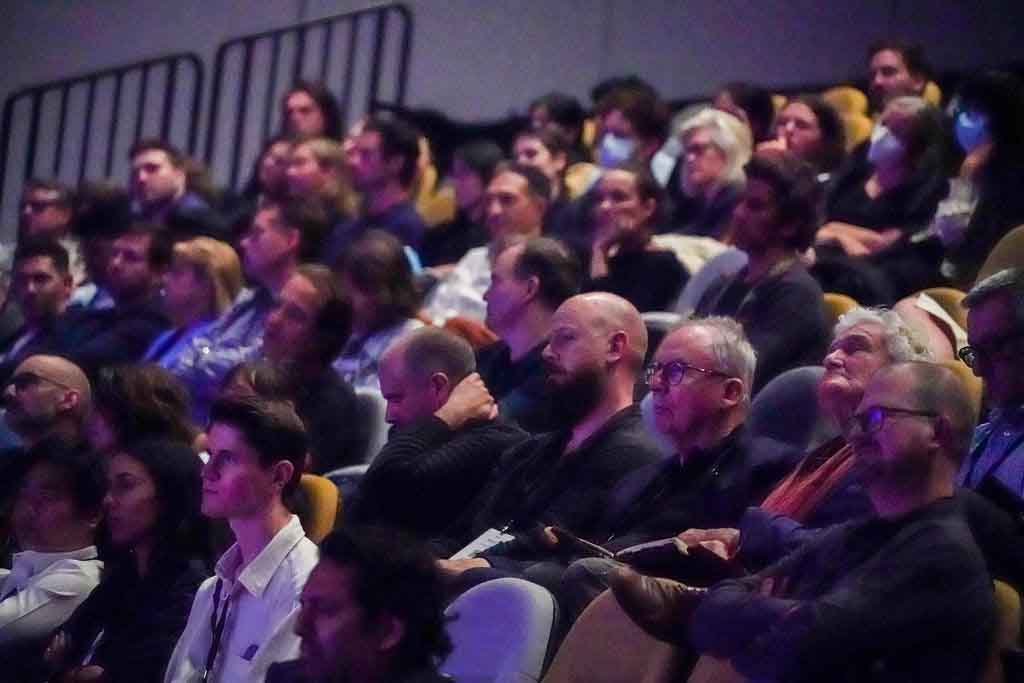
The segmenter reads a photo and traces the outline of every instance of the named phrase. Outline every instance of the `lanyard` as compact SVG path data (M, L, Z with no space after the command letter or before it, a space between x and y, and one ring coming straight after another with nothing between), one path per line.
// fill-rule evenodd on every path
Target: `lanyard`
M205 665L201 679L202 683L208 683L219 650L229 608L230 595L226 596L224 600L223 610L219 610L223 583L222 579L218 579L214 591L214 602L213 609L210 619L210 624L212 633L211 644L207 654Z

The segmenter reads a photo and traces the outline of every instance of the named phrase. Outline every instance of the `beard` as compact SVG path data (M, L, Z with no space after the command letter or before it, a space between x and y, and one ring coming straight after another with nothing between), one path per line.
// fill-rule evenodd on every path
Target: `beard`
M589 366L580 369L570 375L563 375L554 381L549 368L547 384L550 394L549 404L559 424L563 427L570 427L575 425L591 413L597 406L606 392L608 380L601 368L596 366Z

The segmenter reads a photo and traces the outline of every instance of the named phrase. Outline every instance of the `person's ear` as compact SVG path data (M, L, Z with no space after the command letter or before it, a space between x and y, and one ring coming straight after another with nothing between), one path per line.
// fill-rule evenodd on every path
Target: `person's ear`
M539 286L540 288L539 278L535 275L533 275L524 280L525 288L524 298L528 302L536 298L539 294Z
M643 219L638 223L647 223L652 219L657 208L657 202L653 197L640 201L640 206L643 213Z
M628 352L629 341L628 336L624 330L615 331L609 338L608 343L608 361L613 362L620 361Z
M398 618L387 613L384 613L377 616L375 620L374 630L378 643L378 650L383 652L393 650L398 647L405 635L406 630L405 622Z
M742 379L731 377L725 380L722 384L723 388L722 401L725 407L731 408L737 406L743 401L745 394L745 387Z
M435 372L430 377L428 381L430 385L430 389L435 398L435 401L439 407L447 401L453 387L449 377L444 372Z
M81 400L81 395L77 390L69 389L64 391L60 400L58 403L58 408L66 412L74 412L80 404Z
M273 483L279 490L283 491L286 486L292 481L295 473L295 466L290 460L279 460L274 464L272 473L273 479Z
M301 233L299 229L292 227L286 227L284 231L286 245L288 250L298 252L301 242Z

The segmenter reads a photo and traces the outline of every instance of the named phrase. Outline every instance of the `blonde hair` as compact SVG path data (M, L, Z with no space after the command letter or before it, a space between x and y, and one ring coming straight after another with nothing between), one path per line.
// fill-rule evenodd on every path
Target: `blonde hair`
M326 137L313 137L297 141L292 148L293 153L300 148L305 148L310 152L319 165L331 171L335 181L330 183L324 194L324 198L333 204L338 211L345 215L354 215L358 207L357 197L351 186L345 161L345 154L343 145L337 141Z
M237 254L233 248L224 242L207 237L197 237L189 240L176 243L173 248L173 257L180 258L188 263L210 281L214 296L214 310L218 316L224 313L231 305L242 288L243 284L242 268Z

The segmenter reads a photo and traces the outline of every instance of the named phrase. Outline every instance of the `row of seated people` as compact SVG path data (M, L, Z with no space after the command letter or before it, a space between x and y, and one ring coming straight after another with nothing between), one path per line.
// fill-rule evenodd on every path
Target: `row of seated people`
M415 673L434 677L446 640L438 631L442 599L494 578L520 577L547 587L558 599L566 628L609 584L627 612L654 635L751 677L814 680L827 675L868 673L879 680L973 680L986 661L995 621L992 578L1022 586L1019 504L1024 467L1016 418L1024 384L1016 358L1023 332L1024 272L1005 270L979 284L967 297L969 340L962 358L984 379L992 422L974 429L979 406L956 371L931 361L929 349L895 311L856 308L838 321L816 391L820 411L833 420L837 435L807 451L748 429L757 355L738 322L724 317L692 318L667 335L644 371L654 427L673 447L667 458L648 434L634 391L646 357L647 334L638 310L619 296L596 291L567 298L552 314L550 340L543 349L548 391L566 426L533 437L508 421L481 379L468 341L434 326L412 330L390 343L380 363L392 434L346 507L342 531L324 541L321 559L292 511L298 476L309 467L306 428L292 406L243 367L214 403L205 435L190 427L188 395L169 372L139 366L120 368L92 383L81 368L60 357L35 355L19 364L6 390L6 422L26 446L4 456L13 534L19 550L2 584L0 637L12 676L68 681L107 680L321 680L344 673L359 681L397 681ZM208 577L213 540L203 518L227 521L233 542ZM678 534L692 563L678 553L630 554L629 547ZM414 559L428 582L405 586L387 563ZM403 660L398 642L422 624L433 624L416 654ZM723 563L749 579L707 583L709 554L718 580ZM362 524L384 525L380 546L360 540ZM636 577L622 563L695 585ZM985 499L1017 498L1016 519ZM360 586L371 567L380 575L370 597ZM348 614L363 600L385 601L368 614ZM436 560L428 558L404 533L428 543ZM621 555L592 559L595 543Z

